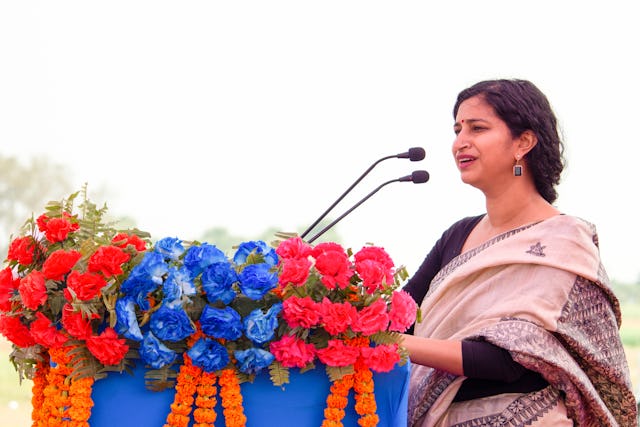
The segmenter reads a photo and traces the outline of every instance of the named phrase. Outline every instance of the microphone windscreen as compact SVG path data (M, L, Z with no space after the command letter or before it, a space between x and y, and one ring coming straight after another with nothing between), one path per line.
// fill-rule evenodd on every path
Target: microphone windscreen
M411 181L417 184L422 183L426 183L429 179L429 173L423 170L413 171L411 177Z
M409 149L408 154L409 152L409 157L411 161L420 161L424 159L425 157L425 151L423 148L419 147L414 147Z

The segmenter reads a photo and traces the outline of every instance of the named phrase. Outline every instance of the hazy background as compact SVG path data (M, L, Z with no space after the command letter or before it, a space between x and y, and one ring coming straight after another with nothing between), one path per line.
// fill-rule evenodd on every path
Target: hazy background
M640 145L637 128L640 88L637 55L640 32L637 1L559 2L469 1L441 2L391 1L125 1L82 1L0 1L0 155L25 162L37 155L60 165L76 190L86 181L90 190L105 196L112 214L126 216L155 237L199 238L205 230L218 226L250 240L270 226L285 231L300 230L313 221L376 159L421 145L428 157L420 163L394 159L381 163L335 211L334 218L382 182L425 168L432 176L427 184L396 183L384 188L336 227L346 246L356 249L368 241L385 247L396 262L414 271L443 230L459 217L485 212L481 193L461 183L450 153L453 136L451 110L458 91L486 78L518 77L532 80L549 98L561 122L567 147L568 166L559 189L558 208L596 223L599 230L602 256L611 277L629 282L640 278L640 229L637 224Z

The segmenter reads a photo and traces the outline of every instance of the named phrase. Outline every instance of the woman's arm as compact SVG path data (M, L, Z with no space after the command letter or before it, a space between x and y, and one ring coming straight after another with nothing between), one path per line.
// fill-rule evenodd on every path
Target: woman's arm
M412 335L403 334L403 339L401 345L407 349L412 363L423 365L446 371L456 375L464 375L463 370L462 345L461 341L449 340L441 340L419 337Z

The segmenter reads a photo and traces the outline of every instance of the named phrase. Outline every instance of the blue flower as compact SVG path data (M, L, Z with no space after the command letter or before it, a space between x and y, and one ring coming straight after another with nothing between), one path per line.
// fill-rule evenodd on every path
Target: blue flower
M235 340L242 336L242 323L240 314L230 307L226 307L222 309L206 306L201 314L200 321L201 326L204 333L215 338L221 338L229 340Z
M158 310L151 314L150 321L150 327L155 336L164 341L176 342L186 338L195 332L195 330L189 318L184 310L178 307L169 307L163 304Z
M239 264L244 264L247 260L248 256L253 252L263 256L263 261L273 267L278 264L278 256L274 249L266 244L264 241L258 240L260 241L249 241L240 244L233 258L234 263Z
M243 269L239 276L240 283L239 285L242 292L248 297L253 300L259 300L269 291L273 289L277 286L278 278L277 273L272 271L270 266L264 262L259 264L250 264Z
M117 318L115 329L119 334L123 335L127 338L137 341L142 341L143 337L136 317L135 308L135 300L131 297L126 297L117 300L115 309Z
M232 288L233 283L237 282L238 278L236 272L228 262L216 262L207 267L202 274L201 279L202 286L207 298L210 303L214 303L219 300L223 302L225 305L231 303L237 294Z
M203 243L199 246L191 246L187 251L183 259L183 264L190 272L192 277L195 277L202 273L205 268L214 263L221 262L227 262L227 259L224 253L214 245Z
M154 247L154 251L163 255L167 259L173 260L177 260L183 254L185 250L180 239L176 238L169 237L165 237L156 243Z
M265 350L257 348L251 348L246 350L237 350L233 353L238 362L238 367L240 371L249 374L254 374L259 372L264 368L268 367L274 361L274 355Z
M187 353L192 360L193 364L201 368L207 372L213 372L221 369L227 366L230 360L229 356L225 347L216 341L211 339L201 338L189 349Z
M274 332L278 325L278 321L277 316L282 309L282 303L277 303L272 306L265 315L259 308L252 311L243 321L246 336L255 344L260 345L270 341L274 336Z
M144 339L140 348L140 356L145 363L154 369L158 369L166 365L173 363L177 357L177 353L167 347L161 342L150 332L148 332Z
M181 299L183 295L192 296L196 294L196 289L188 271L183 268L179 268L171 267L169 270L168 275L163 285L163 302L167 303L168 305L173 306L181 304Z
M168 265L164 262L164 258L161 254L153 252L147 252L139 264L134 267L127 278L122 284L120 289L125 295L134 297L139 306L144 310L149 310L150 306L147 300L147 296L163 283L163 277L168 271Z

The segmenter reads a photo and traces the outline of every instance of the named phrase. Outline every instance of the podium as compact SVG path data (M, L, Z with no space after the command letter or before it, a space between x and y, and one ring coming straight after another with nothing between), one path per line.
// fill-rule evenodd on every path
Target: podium
M247 427L319 427L323 422L330 382L322 365L318 365L314 370L301 373L295 369L290 369L290 382L279 388L273 385L266 371L256 376L254 382L241 384L244 410L247 418ZM109 373L108 377L94 383L92 395L94 405L89 423L93 427L160 427L165 423L175 392L173 388L156 393L145 388L143 367L136 367L133 375L126 373ZM380 427L406 427L410 364L398 366L388 373L374 373L374 390ZM358 417L354 408L354 393L352 389L343 423L345 427L358 427ZM220 401L216 408L218 415L214 426L225 426Z

